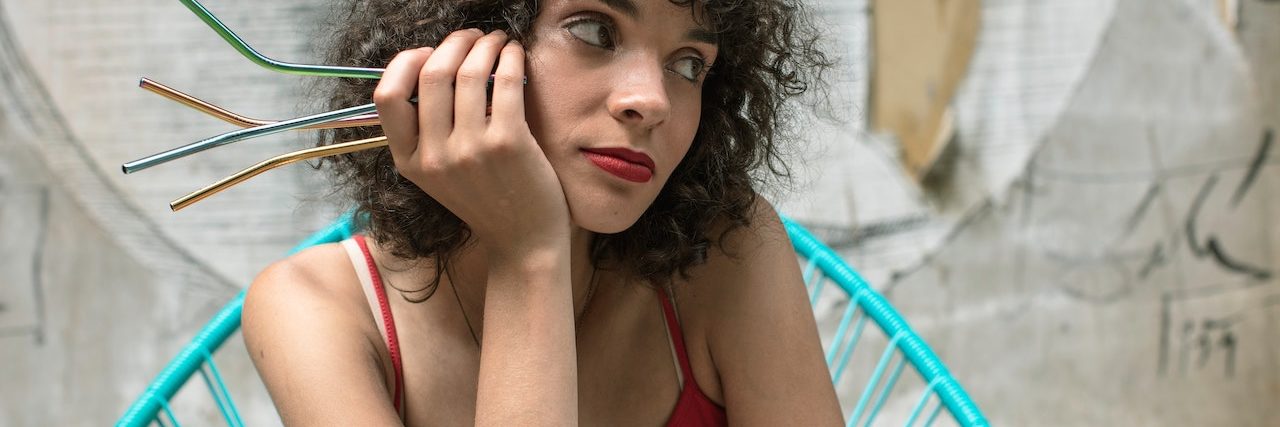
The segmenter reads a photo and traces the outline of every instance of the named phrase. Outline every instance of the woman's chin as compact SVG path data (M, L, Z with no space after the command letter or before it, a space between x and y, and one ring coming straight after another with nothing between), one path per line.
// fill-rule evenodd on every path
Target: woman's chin
M583 229L598 234L615 234L624 231L634 225L637 220L639 215L623 217L619 216L603 215L591 215L587 214L580 217L576 215L572 218L574 224Z
M572 223L578 227L595 233L606 234L620 233L633 226L656 198L657 194L647 194L646 189L627 186L616 187L588 180L580 180L563 184Z
M570 213L572 222L578 227L591 232L601 234L613 234L622 232L634 225L645 210L632 208L624 203L619 203L615 200L612 204L602 200L597 203L576 203L570 202Z

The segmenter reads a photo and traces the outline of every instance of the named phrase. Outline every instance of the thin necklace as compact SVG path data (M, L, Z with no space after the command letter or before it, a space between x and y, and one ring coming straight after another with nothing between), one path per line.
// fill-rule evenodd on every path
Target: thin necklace
M589 279L589 285L588 292L584 300L583 306L580 313L575 316L575 334L577 335L581 328L581 323L587 312L590 307L597 284L596 279L597 268L593 266L592 273ZM455 284L448 267L446 263L445 268L445 273L455 297L462 315L475 344L479 348L481 343L461 301Z

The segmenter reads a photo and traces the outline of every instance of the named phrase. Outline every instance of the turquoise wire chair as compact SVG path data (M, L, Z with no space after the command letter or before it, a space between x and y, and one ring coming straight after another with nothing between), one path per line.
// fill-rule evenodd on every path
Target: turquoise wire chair
M871 425L889 398L908 362L918 374L924 389L903 425L914 426L930 402L937 401L923 420L923 425L931 425L945 407L960 426L987 426L987 422L976 405L929 347L884 298L874 291L860 275L845 263L828 247L797 223L784 217L783 221L793 244L799 254L807 259L804 280L811 293L811 303L815 303L828 281L836 283L848 297L849 302L831 342L825 346L828 365L833 369L833 381L839 386L856 377L846 374L869 317L884 335L886 344L851 412L845 414L849 425ZM170 401L195 373L199 372L215 403L229 426L240 427L244 424L211 355L239 328L244 294L243 290L220 311L166 367L118 420L117 426L144 426L154 422L163 424L162 417L172 425L180 425L170 406ZM306 239L292 250L290 254L314 245L340 241L351 236L353 229L350 215L346 215ZM888 376L884 375L891 359L896 361ZM846 396L841 394L841 403L853 403Z
M924 426L932 425L945 407L957 424L964 426L988 426L980 410L924 340L913 331L908 324L886 299L878 293L831 249L798 223L783 217L789 237L798 254L807 259L803 274L811 305L817 303L827 281L836 283L848 301L833 336L824 346L826 358L843 407L853 403L853 409L844 413L848 426L871 426L898 384L905 366L909 363L919 375L918 381L923 388L902 425L914 426L929 403L937 400L923 421ZM884 340L880 356L863 376L847 375L855 353L863 336L868 317L877 326ZM845 389L857 391L858 387L843 387L847 384L858 384L865 381L855 401ZM886 369L892 360L893 366L885 377ZM898 393L905 398L909 392Z

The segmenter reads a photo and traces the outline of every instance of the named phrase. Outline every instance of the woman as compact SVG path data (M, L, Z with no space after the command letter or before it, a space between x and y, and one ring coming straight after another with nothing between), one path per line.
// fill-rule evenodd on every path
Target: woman
M354 198L366 237L304 251L267 268L250 287L242 318L246 345L285 423L293 425L565 425L750 424L827 425L841 418L794 255L773 207L756 196L751 170L760 165L783 172L776 149L783 102L804 91L812 72L828 65L792 0L695 1L645 0L407 0L355 3L347 9L329 59L332 63L387 67L379 83L344 80L333 90L333 106L375 101L383 128L334 132L327 143L386 133L390 149L338 158L331 166Z

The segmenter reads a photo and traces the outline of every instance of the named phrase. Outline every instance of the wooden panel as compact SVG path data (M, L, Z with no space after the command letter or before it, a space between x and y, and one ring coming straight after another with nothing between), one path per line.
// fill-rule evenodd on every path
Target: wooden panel
M966 70L973 52L980 21L980 2L976 0L874 0L873 5L873 35L874 51L871 99L872 125L875 130L894 133L900 141L904 165L918 180L925 176L953 134L952 119L948 107Z

